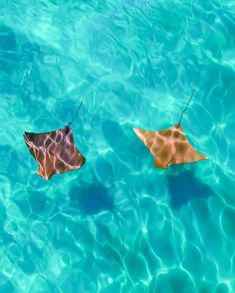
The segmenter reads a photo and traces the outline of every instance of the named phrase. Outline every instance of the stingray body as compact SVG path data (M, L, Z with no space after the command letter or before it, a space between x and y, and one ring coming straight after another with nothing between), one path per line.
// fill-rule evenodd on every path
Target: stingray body
M208 158L194 149L187 139L181 125L178 124L164 130L156 131L149 131L136 128L133 129L137 135L144 143L147 146L154 157L154 161L156 168L160 168L165 169L169 167L167 166L178 164L189 163L207 159Z
M58 174L63 173L77 169L81 167L85 163L85 159L76 147L74 141L72 130L69 126L65 127L54 131L42 133L37 133L25 132L24 137L27 147L28 145L29 150L39 165L38 175L46 179L50 179L54 174Z

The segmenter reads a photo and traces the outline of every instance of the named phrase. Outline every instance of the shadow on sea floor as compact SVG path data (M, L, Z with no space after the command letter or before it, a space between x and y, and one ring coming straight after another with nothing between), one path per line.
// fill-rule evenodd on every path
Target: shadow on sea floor
M102 184L98 182L96 182L96 183L88 185L86 185L82 187L76 187L72 188L69 194L70 200L71 200L71 204L73 207L78 209L83 213L87 215L94 215L100 212L107 210L112 211L114 208L114 202L113 197L111 197L109 193L107 188Z
M185 171L185 170L176 175L167 175L167 179L171 198L171 205L173 209L177 209L181 208L181 206L187 203L192 199L199 198L207 198L207 197L215 195L214 191L206 184L197 178L195 176L193 171Z

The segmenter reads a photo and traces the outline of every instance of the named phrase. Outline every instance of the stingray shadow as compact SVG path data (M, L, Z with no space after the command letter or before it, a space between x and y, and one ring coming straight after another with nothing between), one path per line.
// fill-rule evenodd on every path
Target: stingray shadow
M170 193L171 197L171 204L172 208L177 209L178 209L183 205L187 203L192 199L197 198L207 198L207 197L215 195L214 191L206 184L194 176L194 173L189 171L184 171L176 175L168 175L167 178Z
M76 187L72 188L69 194L70 200L71 200L71 204L74 208L78 209L83 213L89 215L93 215L106 210L112 211L114 208L114 201L112 196L110 196L108 190L103 184L99 183L94 183L94 184L81 187L81 188Z

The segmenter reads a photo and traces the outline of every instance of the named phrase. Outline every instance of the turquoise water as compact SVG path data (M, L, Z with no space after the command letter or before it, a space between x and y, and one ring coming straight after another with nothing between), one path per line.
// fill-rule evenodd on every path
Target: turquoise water
M133 292L235 292L235 105L234 101L235 85L235 1L185 1L154 1L128 0L124 1L104 0L97 1L53 0L0 0L0 7L0 248L0 292L106 293ZM84 103L72 128L77 146L86 158L86 164L79 170L55 176L48 182L37 176L37 165L28 151L23 139L23 131L43 132L61 128L71 120L82 97L86 97ZM182 123L188 138L194 147L209 157L209 161L203 161L193 164L173 166L167 170L154 169L152 156L132 130L133 126L153 130L162 129L177 123L191 93L192 87L196 87L197 91Z

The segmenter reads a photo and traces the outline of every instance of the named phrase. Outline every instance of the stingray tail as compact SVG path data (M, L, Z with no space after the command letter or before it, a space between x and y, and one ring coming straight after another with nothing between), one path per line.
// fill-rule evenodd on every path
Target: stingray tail
M179 127L183 118L183 115L187 110L191 101L196 90L195 87L192 92L191 97L190 97L186 106L184 110L182 111L180 119L177 125L177 127Z
M80 109L83 103L85 97L84 95L78 107L75 115L72 121L69 122L68 126L70 126L76 119L78 115Z

